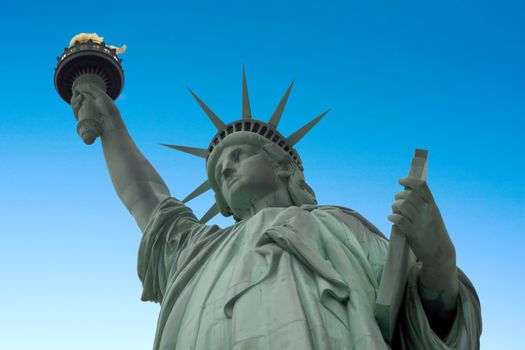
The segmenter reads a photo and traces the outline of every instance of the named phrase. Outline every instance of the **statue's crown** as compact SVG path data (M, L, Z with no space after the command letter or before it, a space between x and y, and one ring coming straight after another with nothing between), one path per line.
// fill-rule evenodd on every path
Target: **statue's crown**
M277 129L278 125L280 121L290 93L293 86L293 81L289 86L269 120L266 122L254 119L252 117L245 72L243 67L242 88L242 119L226 124L189 88L189 91L203 110L218 130L207 148L199 148L166 144L162 145L187 153L204 158L208 162L219 150L224 141L231 135L242 132L257 135L256 137L266 142L272 143L278 146L284 153L288 154L297 167L301 172L304 170L300 156L294 147L330 110L327 110L299 129L287 137L283 136ZM185 203L207 191L211 188L210 181L208 179L187 196L183 201ZM219 212L216 202L200 221L205 223Z

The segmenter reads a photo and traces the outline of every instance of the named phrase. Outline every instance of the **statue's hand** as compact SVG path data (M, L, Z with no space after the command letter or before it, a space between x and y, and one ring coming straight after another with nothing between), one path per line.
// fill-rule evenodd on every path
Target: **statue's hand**
M455 249L450 239L441 215L426 181L421 180L414 177L407 177L398 181L406 189L396 194L394 203L392 205L393 213L387 218L396 225L400 232L406 236L410 246L416 257L428 267L437 268L450 268L455 267Z
M407 177L398 181L406 189L396 194L392 207L393 213L388 218L398 229L400 233L405 235L412 250L416 256L422 263L422 269L419 279L419 291L424 308L433 329L441 336L445 336L450 328L455 315L458 292L458 282L455 249L449 236L441 215L426 181L421 180L414 177Z
M91 118L99 122L101 126L100 134L103 134L112 130L125 128L119 111L113 100L101 89L97 85L89 83L77 84L73 90L73 95L71 99L71 104L75 117L80 123L84 115L86 115L84 118Z

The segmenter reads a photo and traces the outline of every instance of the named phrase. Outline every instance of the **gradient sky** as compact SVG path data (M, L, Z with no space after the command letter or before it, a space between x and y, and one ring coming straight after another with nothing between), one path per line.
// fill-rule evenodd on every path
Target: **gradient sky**
M482 350L523 349L523 316L525 312L525 160L523 156L525 123L525 6L522 1L408 1L242 2L238 1L132 2L4 2L1 10L0 83L0 214L0 262L2 277L0 284L0 350L45 349L151 349L159 308L156 304L140 302L141 286L136 274L136 256L141 233L115 194L106 170L99 142L89 147L80 141L70 107L54 91L53 76L56 59L73 35L82 32L98 32L109 44L129 46L124 56L125 88L117 103L137 144L163 177L174 196L182 198L205 179L203 161L157 145L164 142L205 148L215 130L185 88L192 87L227 123L241 116L241 65L246 67L254 117L267 120L290 82L297 79L279 130L288 135L329 107L332 111L297 147L304 161L306 177L322 204L336 204L356 209L388 235L390 228L387 217L394 194L401 189L396 179L406 176L415 147L429 149L429 183L457 249L458 264L474 283L481 300L483 319ZM211 194L190 202L197 215L202 215L212 202ZM229 225L229 219L215 219L216 224Z

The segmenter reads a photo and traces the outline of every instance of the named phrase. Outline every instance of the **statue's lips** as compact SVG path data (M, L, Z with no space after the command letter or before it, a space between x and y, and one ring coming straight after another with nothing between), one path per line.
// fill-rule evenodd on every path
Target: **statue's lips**
M228 188L231 188L234 184L240 180L240 176L236 176L231 178L227 181Z

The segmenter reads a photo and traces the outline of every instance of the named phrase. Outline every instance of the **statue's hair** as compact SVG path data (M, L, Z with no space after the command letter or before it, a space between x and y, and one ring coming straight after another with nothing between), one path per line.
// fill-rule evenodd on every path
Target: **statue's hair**
M294 205L299 206L306 204L317 204L315 193L311 187L305 181L303 172L298 168L297 164L293 161L291 156L287 153L283 152L280 148L276 148L274 144L268 143L262 147L262 149L272 162L291 167L292 170L287 183L288 192Z
M274 165L275 168L279 167L290 167L289 175L286 181L288 192L294 206L300 206L306 204L317 204L316 196L312 188L306 182L302 171L293 160L291 156L276 145L262 138L254 137L251 135L244 135L249 137L247 138L243 137L244 141L249 141L245 143L253 144L261 150ZM216 162L212 162L212 166L208 161L208 176L211 186L215 192L216 203L222 215L227 216L233 215L235 220L240 220L234 214L223 196L213 177L215 172L210 169L215 167ZM215 161L222 150L215 150Z

